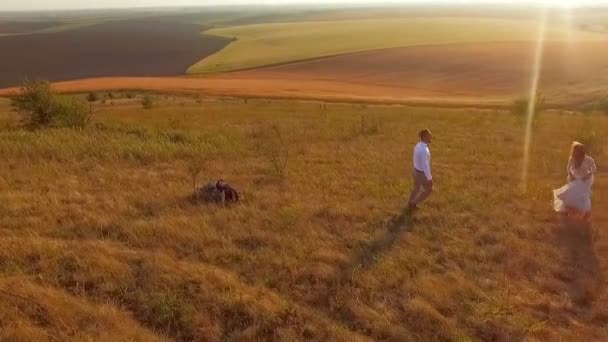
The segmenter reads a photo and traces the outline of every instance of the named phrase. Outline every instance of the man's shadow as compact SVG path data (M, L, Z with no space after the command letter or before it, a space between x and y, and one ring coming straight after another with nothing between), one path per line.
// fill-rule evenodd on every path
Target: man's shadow
M341 282L351 281L356 272L361 269L365 269L370 267L375 263L379 256L388 252L402 234L412 230L414 219L414 210L407 209L403 209L400 214L391 219L385 230L378 236L367 244L351 258L349 264L345 267L340 275L339 280Z

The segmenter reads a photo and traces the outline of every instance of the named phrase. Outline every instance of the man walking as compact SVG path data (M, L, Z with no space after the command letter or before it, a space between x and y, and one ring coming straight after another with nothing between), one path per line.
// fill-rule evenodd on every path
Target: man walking
M414 168L413 173L413 190L409 198L408 207L410 209L414 209L421 203L429 197L433 190L433 182L431 172L431 155L429 147L432 139L431 133L427 128L417 133L420 140L414 149L413 160L413 164Z

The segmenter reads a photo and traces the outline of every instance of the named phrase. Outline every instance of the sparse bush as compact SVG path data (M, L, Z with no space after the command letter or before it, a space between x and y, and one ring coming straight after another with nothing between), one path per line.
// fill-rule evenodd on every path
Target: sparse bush
M74 97L63 97L53 94L50 83L47 81L26 81L21 90L21 93L12 99L11 103L13 107L22 117L22 121L27 127L34 128L53 126L82 127L90 122L93 114L92 107L87 105L85 102Z
M583 112L589 113L598 112L605 114L608 114L608 96L606 96L586 104L582 107Z
M141 103L143 108L146 109L151 109L153 106L154 105L152 97L150 95L146 95L142 98Z
M515 100L514 100L511 106L511 112L514 114L523 116L527 115L530 99L528 98L520 98ZM545 101L543 94L539 92L536 97L535 101L536 101L534 108L534 114L536 115L544 109Z
M272 128L262 134L263 141L260 146L263 156L269 161L273 174L278 177L284 178L286 174L289 157L289 152L278 126L272 126Z
M134 97L135 96L131 93L126 93L126 95L125 95L127 99L133 99Z
M114 99L115 96L114 95L112 92L108 92L107 94L107 98L110 99Z
M88 102L95 102L99 100L99 98L98 94L94 92L90 92L87 96L87 98L86 98Z
M596 105L596 110L598 110L605 114L608 114L608 96L607 96L597 100Z
M89 124L94 114L92 104L88 104L82 100L72 97L55 97L54 102L54 114L56 123L62 126L73 127L84 127Z

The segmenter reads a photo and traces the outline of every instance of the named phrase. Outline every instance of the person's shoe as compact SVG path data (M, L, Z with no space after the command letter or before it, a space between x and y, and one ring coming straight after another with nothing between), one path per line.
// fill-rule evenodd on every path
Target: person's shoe
M407 208L410 212L411 211L418 209L417 205L412 203L409 203Z

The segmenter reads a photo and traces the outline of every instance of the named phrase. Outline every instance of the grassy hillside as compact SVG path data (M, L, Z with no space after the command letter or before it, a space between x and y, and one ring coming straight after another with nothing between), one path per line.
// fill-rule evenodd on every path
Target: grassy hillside
M596 252L584 230L563 228L550 210L551 189L562 184L570 140L588 139L600 166L604 164L608 117L544 113L536 123L528 194L518 191L524 122L521 118L502 112L329 104L324 111L318 103L248 100L202 101L171 99L159 101L152 110L142 110L139 104L121 101L103 106L94 126L83 130L57 129L30 131L18 129L5 101L0 101L0 264L0 340L42 341L47 340L288 340L349 341L382 340L517 340L528 338L543 340L599 340L608 338L608 310L601 273L606 271L606 240L601 238ZM410 153L419 127L430 127L436 135L433 151L437 193L413 216L402 211L410 182ZM192 186L188 170L204 161L205 167L200 182L222 177L245 193L243 203L233 207L194 205L188 199ZM290 154L286 179L277 179L259 146L270 143L266 133L274 124L279 128ZM603 167L596 180L594 228L605 230L608 175Z
M188 73L200 73L219 72L249 68L367 50L409 46L465 43L494 41L529 41L536 38L537 24L533 21L520 20L469 18L446 18L405 18L279 23L238 26L213 29L205 33L230 38L236 38L234 42L221 51L203 60L189 68ZM547 38L553 40L565 39L568 35L565 30L554 28L548 31ZM599 39L605 37L599 34L576 31L575 39Z

